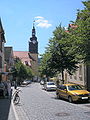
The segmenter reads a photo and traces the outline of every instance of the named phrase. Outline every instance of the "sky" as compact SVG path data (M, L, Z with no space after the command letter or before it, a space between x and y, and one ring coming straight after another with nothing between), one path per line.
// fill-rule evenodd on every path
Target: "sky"
M0 0L0 15L1 19L5 34L6 41L5 46L12 46L14 51L28 51L29 49L29 45L28 43L32 34L32 30L33 22L35 19L35 24L36 34L38 42L38 50L39 54L43 54L45 52L45 48L47 47L49 40L53 35L53 32L56 28L58 26L61 24L64 27L68 27L68 25L70 22L71 21L75 21L77 14L77 9L83 10L84 6L82 3L82 0Z

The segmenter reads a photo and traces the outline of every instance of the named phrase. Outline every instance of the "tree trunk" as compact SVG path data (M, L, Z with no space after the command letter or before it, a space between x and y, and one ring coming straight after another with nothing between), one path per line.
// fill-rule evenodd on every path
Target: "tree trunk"
M64 71L62 67L62 84L64 84Z

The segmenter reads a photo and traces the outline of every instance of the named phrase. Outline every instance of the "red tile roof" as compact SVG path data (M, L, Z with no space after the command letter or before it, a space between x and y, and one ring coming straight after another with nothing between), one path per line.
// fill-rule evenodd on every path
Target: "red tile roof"
M27 65L27 63L30 67L31 65L32 58L31 60L28 54L30 53L27 51L13 51L14 57L17 57L21 59L19 60L21 60L23 64Z
M73 24L69 24L69 27L73 28L77 28L77 25Z
M67 30L64 31L67 33L69 33L69 31Z

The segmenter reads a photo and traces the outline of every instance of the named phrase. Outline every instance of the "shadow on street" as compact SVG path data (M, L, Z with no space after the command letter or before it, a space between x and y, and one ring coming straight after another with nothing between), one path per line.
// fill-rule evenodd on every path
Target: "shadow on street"
M8 120L9 112L10 112L11 98L7 99L0 98L0 120Z
M75 101L71 103L74 104L86 104L90 103L90 102L89 102L85 100L81 101ZM52 99L65 101L69 103L69 101L63 98L58 99L56 96L55 97L51 97Z

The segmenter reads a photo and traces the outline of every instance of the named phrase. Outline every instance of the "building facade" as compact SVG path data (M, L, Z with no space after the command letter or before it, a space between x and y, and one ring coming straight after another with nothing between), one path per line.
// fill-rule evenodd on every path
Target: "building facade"
M2 81L2 75L3 77L2 72L4 72L4 66L5 68L4 64L5 66L4 62L5 64L4 57L4 44L6 41L5 40L4 31L1 20L0 18L0 81Z
M13 49L12 47L4 47L4 55L5 61L7 65L7 68L8 70L12 68L14 64L14 60Z
M83 86L88 90L90 91L90 66L88 66L83 63L79 64L78 63L78 68L75 72L75 73L72 74L74 75L69 75L65 70L64 72L64 77L65 83L74 83L79 84Z
M32 59L30 59L29 54L29 52L27 51L13 51L14 58L19 58L24 65L27 65L31 67L31 63Z

